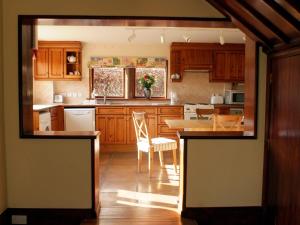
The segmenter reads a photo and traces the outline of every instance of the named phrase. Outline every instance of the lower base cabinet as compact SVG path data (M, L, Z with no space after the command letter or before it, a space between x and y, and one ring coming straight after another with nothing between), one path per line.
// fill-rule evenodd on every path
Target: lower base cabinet
M132 116L132 111L141 112L146 112L146 121L150 137L156 137L161 136L170 138L177 138L176 134L177 130L170 130L164 122L164 119L183 119L183 106L150 107L146 106L130 107L120 107L104 106L102 107L96 107L96 129L101 131L100 141L101 145L118 146L118 150L120 145L128 145L132 150L132 146L136 144L136 136Z

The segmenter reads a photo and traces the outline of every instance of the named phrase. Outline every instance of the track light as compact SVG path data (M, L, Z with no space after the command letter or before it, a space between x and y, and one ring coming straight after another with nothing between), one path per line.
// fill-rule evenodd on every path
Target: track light
M187 42L191 42L191 37L189 36L183 36L183 40L184 38L185 42L189 43Z
M133 28L132 33L128 38L128 41L131 42L136 38L135 30Z
M220 34L219 39L221 45L224 45L225 43L224 36L223 38L223 33L221 30Z
M164 44L165 43L165 39L163 34L160 35L160 40L161 44Z

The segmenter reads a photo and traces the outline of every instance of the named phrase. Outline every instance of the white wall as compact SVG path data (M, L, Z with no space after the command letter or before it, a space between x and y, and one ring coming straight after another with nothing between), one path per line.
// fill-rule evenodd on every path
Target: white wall
M75 168L75 174L79 172L82 176L87 173L85 164L79 164L80 157L86 158L89 151L88 142L83 140L79 141L47 140L20 140L19 136L18 115L18 66L17 15L25 14L38 15L53 15L58 14L81 15L133 15L150 16L209 17L222 17L219 13L204 0L168 0L164 1L156 0L149 1L143 0L132 0L128 1L118 0L105 1L93 0L73 0L72 2L65 0L42 1L38 0L4 0L3 11L3 28L5 31L3 34L4 42L3 46L4 62L4 110L5 132L5 148L7 156L8 207L84 207L88 205L87 200L81 201L87 193L85 190L87 188L84 177L76 179L83 185L84 189L79 196L72 195L74 186L67 185L61 179L61 172L69 176ZM69 168L62 165L62 161L67 159L67 155L73 157L69 159L79 163L73 168ZM46 182L43 174L47 174L50 179L47 184L58 187L50 190L41 183ZM59 164L63 168L53 171L52 169L55 164ZM59 186L51 181L57 181L62 182ZM76 181L72 175L70 182ZM41 163L48 158L52 160L47 160L45 164ZM62 196L66 193L67 199ZM51 196L55 197L52 202ZM68 188L70 192L65 192ZM85 151L84 155L81 151Z
M264 147L265 115L265 105L266 65L266 55L260 52L259 69L259 76L258 129L257 139L251 140L205 140L197 139L188 141L187 176L187 186L186 207L212 207L247 206L261 206L262 202L263 165Z
M3 58L2 53L2 36L3 32L2 29L2 21L3 17L2 12L2 0L0 0L0 13L1 11L0 18L1 16L0 22L1 20L0 27L0 215L6 208L6 176L5 171L6 173L5 162L4 139L4 135L3 132L4 128L3 111L3 66L2 62Z

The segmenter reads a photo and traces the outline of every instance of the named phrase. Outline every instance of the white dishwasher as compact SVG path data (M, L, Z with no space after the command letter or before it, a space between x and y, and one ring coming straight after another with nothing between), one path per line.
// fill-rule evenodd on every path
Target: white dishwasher
M65 130L66 131L95 131L95 109L93 108L66 108L68 109L64 109Z

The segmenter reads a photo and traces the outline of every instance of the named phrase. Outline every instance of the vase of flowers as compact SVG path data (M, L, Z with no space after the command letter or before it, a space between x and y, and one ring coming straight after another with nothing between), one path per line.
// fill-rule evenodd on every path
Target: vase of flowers
M143 77L139 78L138 83L139 81L139 83L142 87L144 91L145 98L150 99L151 97L151 88L154 83L155 83L155 79L153 75L147 74L146 73Z

